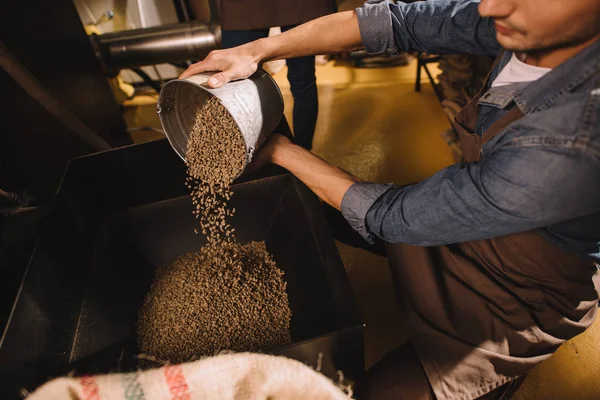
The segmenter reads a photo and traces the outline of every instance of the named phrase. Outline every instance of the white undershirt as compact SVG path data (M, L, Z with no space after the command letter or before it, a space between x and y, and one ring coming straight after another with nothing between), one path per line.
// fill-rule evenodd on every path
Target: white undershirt
M518 56L514 52L508 64L501 71L492 84L492 87L499 87L515 83L530 82L534 81L540 78L550 71L550 68L546 68L534 66L524 63L520 58L525 58L525 54Z

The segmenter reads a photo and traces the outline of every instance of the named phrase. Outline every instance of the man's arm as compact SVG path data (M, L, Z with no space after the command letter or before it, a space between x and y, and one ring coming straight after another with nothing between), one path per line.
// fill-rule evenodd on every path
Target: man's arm
M372 234L388 242L430 246L485 239L541 228L587 215L600 212L600 180L596 179L600 162L595 154L583 150L563 151L557 152L554 147L545 145L542 139L539 145L520 146L509 139L506 144L480 162L448 167L422 182L404 187L392 187L370 183L357 183L347 191L342 202L342 212L357 231L368 239Z
M191 66L179 77L183 79L195 74L208 71L223 71L215 76L208 82L211 87L218 87L232 80L246 78L255 72L259 63L275 59L290 58L308 55L350 52L362 48L361 38L356 13L351 10L322 17L304 24L278 35L259 40L232 49L212 51L206 59Z
M392 54L402 51L410 52L419 51L436 54L481 54L495 56L502 50L497 40L493 19L480 17L478 9L479 0L429 0L407 4L400 2L393 4L385 0L370 0L361 8L357 9L359 25L365 48L370 54Z
M365 47L370 54L395 54L401 51L423 51L433 53L467 53L496 55L500 49L496 38L492 20L481 18L478 13L478 0L432 0L408 4L402 3L394 4L384 0L371 0L359 9L325 16L302 25L284 33L231 49L212 51L205 60L191 66L182 74L181 78L208 71L221 71L207 83L212 87L218 87L232 80L245 78L254 73L261 62L284 58L290 58L314 54L345 53Z
M360 180L339 168L325 161L303 148L294 144L288 139L278 134L274 134L260 150L257 158L253 163L255 168L267 162L271 162L285 168L303 182L321 199L336 209L340 210L344 195L352 185Z
M301 180L324 201L341 211L352 226L368 240L374 235L388 242L430 246L484 239L536 229L594 213L600 212L600 180L595 179L600 164L596 155L585 151L555 152L553 148L542 145L518 147L510 139L494 153L479 163L451 166L419 183L402 187L363 182L276 134L259 153L259 157L288 169Z

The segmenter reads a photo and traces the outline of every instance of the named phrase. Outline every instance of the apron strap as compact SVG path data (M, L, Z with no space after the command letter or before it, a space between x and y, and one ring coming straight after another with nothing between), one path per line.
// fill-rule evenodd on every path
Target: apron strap
M503 51L496 59L481 88L460 112L454 117L453 125L458 124L469 132L473 133L475 130L478 112L477 105L479 101L488 88L492 74L495 69L501 61L504 55Z
M463 155L463 162L468 163L480 161L482 146L501 132L512 123L525 116L518 106L514 106L512 109L499 119L486 130L482 136L469 132L462 126L456 126L459 138L459 142Z
M512 109L499 119L486 130L483 135L481 141L482 145L489 141L504 129L512 123L523 117L524 115L520 108L515 105Z
M463 162L469 163L480 161L482 146L498 134L510 124L524 116L523 112L516 106L493 124L480 136L474 133L479 112L478 103L482 96L488 89L490 83L491 75L500 62L504 53L497 57L491 70L486 79L485 83L479 91L469 102L456 116L453 122L454 129L458 135L460 145L463 155Z

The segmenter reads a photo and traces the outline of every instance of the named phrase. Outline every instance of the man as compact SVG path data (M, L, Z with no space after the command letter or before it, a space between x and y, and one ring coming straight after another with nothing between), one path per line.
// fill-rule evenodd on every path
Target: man
M283 33L302 23L335 12L336 5L334 0L310 0L301 2L289 0L247 0L241 2L237 0L220 0L220 14L222 33L222 48L229 48L236 47L268 36L270 27L280 26ZM315 70L315 57L311 55L286 59L288 70L288 79L294 100L293 113L293 127L295 143L310 151L311 148L318 115L318 97Z
M584 331L595 320L598 299L591 280L600 257L600 6L599 0L434 0L409 4L370 1L354 12L340 13L318 19L278 36L226 51L218 51L186 71L185 75L213 69L219 71L208 84L215 86L251 75L263 60L319 53L352 51L362 46L373 55L419 50L434 53L468 53L500 55L484 88L455 119L465 160L417 184L400 187L363 182L276 135L263 147L262 158L287 168L330 205L341 210L349 223L369 241L385 240L395 286L408 303L411 340L370 370L357 389L367 399L505 399L530 369L547 358L565 341Z

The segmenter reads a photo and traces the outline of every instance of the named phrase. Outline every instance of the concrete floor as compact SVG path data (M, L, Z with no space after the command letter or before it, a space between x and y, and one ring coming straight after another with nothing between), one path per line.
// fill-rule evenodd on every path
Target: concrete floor
M450 151L439 135L449 125L429 85L425 83L422 93L414 93L415 62L406 67L383 69L352 69L330 63L318 68L319 101L319 115L314 144L314 153L368 181L402 184L421 180L452 163ZM350 277L366 327L366 362L369 367L392 349L407 339L402 313L395 301L386 259L338 243L339 250ZM590 330L565 344L552 358L538 367L529 377L515 398L521 400L600 400L600 319ZM146 125L160 127L155 112L156 96L146 96L125 104L125 116L129 126ZM274 76L283 91L286 117L291 122L292 100L284 69ZM131 134L136 142L157 139L160 135L144 131Z

